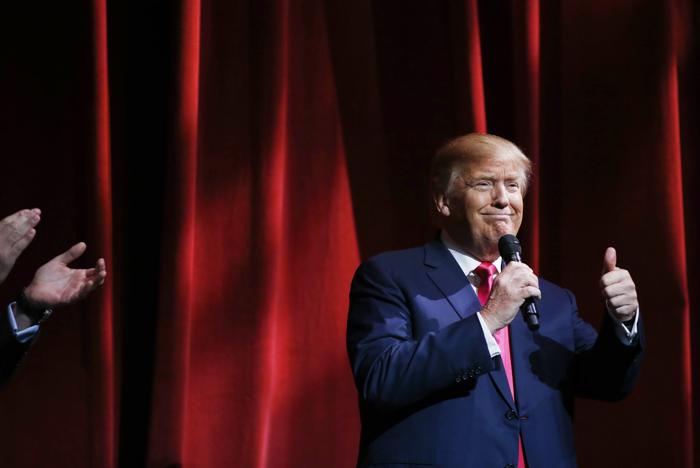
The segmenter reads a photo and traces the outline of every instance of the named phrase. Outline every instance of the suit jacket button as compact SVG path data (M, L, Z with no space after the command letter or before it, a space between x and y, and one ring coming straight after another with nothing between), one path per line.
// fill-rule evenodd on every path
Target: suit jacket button
M518 416L516 412L512 410L508 410L505 415L506 419L511 420L517 419Z
M515 465L511 464L506 464L504 468L515 468Z
M456 381L457 383L461 382L461 378L459 375L457 378L456 376Z

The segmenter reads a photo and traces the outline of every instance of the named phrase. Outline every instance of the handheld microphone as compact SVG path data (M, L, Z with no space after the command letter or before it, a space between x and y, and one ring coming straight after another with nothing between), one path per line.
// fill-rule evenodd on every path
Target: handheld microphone
M522 262L522 249L519 241L515 235L507 234L500 238L498 244L499 252L506 264L513 261L518 262ZM529 329L535 332L539 327L539 311L537 305L531 296L524 302L520 308L523 314Z

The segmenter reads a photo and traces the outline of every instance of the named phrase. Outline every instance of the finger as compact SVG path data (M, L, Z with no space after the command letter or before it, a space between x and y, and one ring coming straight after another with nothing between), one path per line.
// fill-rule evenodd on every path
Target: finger
M619 283L625 283L634 284L630 274L627 270L617 268L619 269L605 274L601 277L600 282L601 287L605 287Z
M18 256L28 246L35 237L36 233L36 230L32 228L12 246Z
M70 263L81 256L85 252L87 245L83 242L79 242L73 246L63 253L54 258L66 265Z
M512 261L514 262L510 262L504 267L503 271L510 270L515 270L520 269L532 271L531 267L526 263L522 262Z
M105 271L95 277L90 279L84 283L82 287L81 286L80 298L84 298L86 296L94 290L103 285L106 275Z
M94 289L95 289L96 285L95 281L91 280L88 280L88 281L84 283L82 288L81 289L80 294L80 298L82 299Z
M536 276L531 268L525 264L517 262L512 262L505 266L501 273L495 277L495 281L501 284L507 284L515 282L517 284L521 284L527 281L536 280Z
M535 272L529 272L525 277L526 281L530 284L538 287L539 283L539 279L538 278L534 273Z
M98 274L94 277L90 279L95 283L95 288L96 288L103 285L105 281L106 277L106 272L102 272Z
M630 279L631 275L628 270L617 267L612 271L606 273L602 276L612 282L617 282L622 281L626 279Z
M614 285L603 290L603 295L605 299L610 299L622 296L636 297L636 292L635 288L623 285Z
M616 267L616 263L617 259L616 254L616 250L612 247L608 247L605 252L604 256L603 265L603 269L602 274L614 271Z
M106 277L106 271L105 269L93 268L89 268L91 269L84 270L86 279L87 278L92 279L103 277L101 278Z
M3 225L10 225L17 222L23 214L27 212L29 210L20 210L18 211L13 213L5 217L1 220L0 221Z
M526 269L521 269L512 271L510 277L507 277L507 280L516 284L525 285L538 285L538 278L533 271L528 268Z
M5 219L11 222L9 223L17 230L23 230L32 227L36 226L40 220L40 215L32 210L25 209L18 212Z
M93 268L85 271L85 279L95 283L95 286L101 286L104 282L106 278L107 273L103 266L103 269Z
M39 223L41 219L40 214L40 210L36 209L29 210L23 210L22 214L26 224L32 227L34 227Z
M634 282L629 276L618 281L607 281L601 283L603 294L610 296L614 296L623 292L628 291L633 291L635 288Z
M636 307L637 303L636 296L626 295L620 295L613 297L609 298L606 302L613 307L618 308L628 306L632 306Z
M27 232L38 224L40 217L36 215L30 210L21 210L1 220L0 223L0 236L5 238L11 243L24 236Z
M539 299L541 299L542 295L540 289L534 286L527 286L522 290L526 293L524 299L530 298L531 297L535 297Z
M625 321L634 318L638 309L638 305L628 305L620 307L614 308L611 312L616 315L618 319L625 320Z

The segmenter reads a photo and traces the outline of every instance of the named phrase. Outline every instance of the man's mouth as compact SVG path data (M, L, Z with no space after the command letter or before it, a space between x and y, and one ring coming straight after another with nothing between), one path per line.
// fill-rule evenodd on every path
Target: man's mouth
M483 213L482 216L493 219L509 219L514 214L506 213Z

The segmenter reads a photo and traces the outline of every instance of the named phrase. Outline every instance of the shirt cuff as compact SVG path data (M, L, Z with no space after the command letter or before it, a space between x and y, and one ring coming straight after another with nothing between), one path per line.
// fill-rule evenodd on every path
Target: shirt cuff
M8 305L7 310L7 315L9 324L12 332L15 338L19 342L24 344L30 341L35 337L39 330L39 325L37 324L28 327L23 329L24 330L19 330L14 313L16 302L13 302Z
M614 328L617 336L622 343L629 346L632 345L638 331L637 326L640 312L638 307L635 316L634 321L631 328L629 328L609 311L608 312L612 320L617 324Z
M476 314L481 325L490 355L491 358L500 355L500 348L495 338L490 331L483 318L480 312Z

